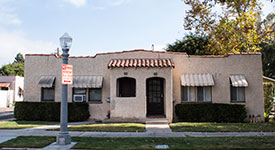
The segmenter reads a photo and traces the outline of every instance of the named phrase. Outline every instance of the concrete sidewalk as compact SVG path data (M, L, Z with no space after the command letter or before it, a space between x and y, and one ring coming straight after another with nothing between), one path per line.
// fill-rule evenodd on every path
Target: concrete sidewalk
M88 132L72 131L68 133L73 137L187 137L185 136L192 137L209 137L230 136L275 136L275 132ZM60 132L58 131L47 131L43 129L19 129L15 130L0 130L0 137L5 137L24 136L55 136Z

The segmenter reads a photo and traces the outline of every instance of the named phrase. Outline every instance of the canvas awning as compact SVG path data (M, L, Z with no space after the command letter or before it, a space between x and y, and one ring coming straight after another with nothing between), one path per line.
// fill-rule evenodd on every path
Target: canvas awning
M53 87L54 82L55 80L55 76L41 76L38 84L41 88L42 87L48 88Z
M103 77L101 76L73 76L73 83L72 87L77 88L101 88L102 86L103 81Z
M8 82L2 82L4 83L0 83L0 87L9 87L10 85L10 83Z
M183 74L181 77L181 85L184 86L214 86L214 81L212 75L213 74L205 73L203 74Z
M152 68L161 68L170 67L174 68L175 66L175 65L172 60L173 59L167 58L134 58L128 59L124 58L122 59L111 59L108 64L108 68L132 68L130 67L139 68L149 67Z
M247 87L248 85L248 84L247 80L246 80L244 75L230 75L230 77L231 83L233 87Z

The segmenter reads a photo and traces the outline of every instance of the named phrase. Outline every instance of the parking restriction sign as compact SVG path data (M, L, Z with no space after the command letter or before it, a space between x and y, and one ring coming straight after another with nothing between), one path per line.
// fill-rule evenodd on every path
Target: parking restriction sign
M72 65L62 64L62 84L68 85L72 85L73 79L73 67Z

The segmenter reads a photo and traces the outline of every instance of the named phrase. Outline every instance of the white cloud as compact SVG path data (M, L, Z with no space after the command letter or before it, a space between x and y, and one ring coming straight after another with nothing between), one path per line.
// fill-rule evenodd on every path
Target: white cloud
M0 66L1 66L5 64L12 63L16 54L20 52L21 53L25 54L30 53L54 53L57 47L57 45L52 42L43 41L39 40L32 40L28 39L23 31L9 31L5 29L0 27L0 42L1 40L0 49Z
M77 7L85 6L86 4L86 0L64 0L72 4Z

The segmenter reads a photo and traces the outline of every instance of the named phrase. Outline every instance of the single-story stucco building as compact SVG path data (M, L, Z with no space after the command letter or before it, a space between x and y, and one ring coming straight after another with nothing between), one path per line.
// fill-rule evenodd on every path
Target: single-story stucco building
M249 53L222 55L214 56L210 55L198 56L190 56L185 53L144 50L133 50L119 52L101 53L94 56L75 57L71 56L69 59L69 64L73 65L73 84L68 86L68 102L89 102L91 119L100 120L105 120L107 119L121 121L139 121L143 122L150 117L162 117L171 122L175 119L174 110L176 104L183 103L213 103L242 104L247 106L248 115L253 115L263 119L264 115L262 66L261 53ZM61 101L61 83L62 57L55 54L27 54L25 58L25 92L24 101L32 101L36 102L51 101Z

